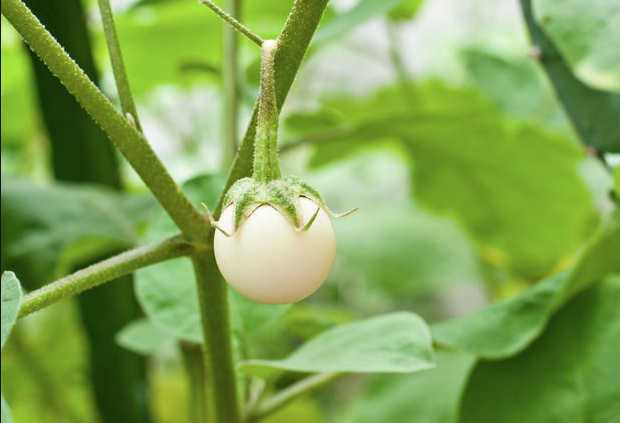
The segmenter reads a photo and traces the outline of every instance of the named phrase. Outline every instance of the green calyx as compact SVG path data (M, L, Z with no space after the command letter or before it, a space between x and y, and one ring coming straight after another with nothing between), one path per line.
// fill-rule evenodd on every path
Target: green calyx
M299 197L305 197L315 202L320 207L327 209L319 193L296 176L289 176L283 179L275 179L268 182L263 182L250 178L244 178L239 180L230 188L225 197L224 202L225 206L235 205L234 232L238 228L242 221L246 219L259 207L266 204L272 206L288 219L295 228L301 229L302 220Z

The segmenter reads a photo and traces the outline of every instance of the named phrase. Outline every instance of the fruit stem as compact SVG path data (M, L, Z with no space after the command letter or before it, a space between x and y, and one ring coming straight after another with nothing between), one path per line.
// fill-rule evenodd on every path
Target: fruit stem
M277 40L265 40L261 46L261 77L258 115L254 148L253 178L258 181L265 183L275 179L279 179L281 175L278 158L277 147L277 136L279 120L279 111L277 107L274 80L274 59L278 44Z

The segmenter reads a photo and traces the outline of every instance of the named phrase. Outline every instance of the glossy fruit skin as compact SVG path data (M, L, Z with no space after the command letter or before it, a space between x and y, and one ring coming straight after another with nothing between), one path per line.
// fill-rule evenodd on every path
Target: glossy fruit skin
M322 284L329 274L335 260L336 244L334 231L329 217L324 210L320 207L317 217L308 230L304 232L297 230L289 220L272 206L263 204L241 223L236 233L229 237L216 230L214 248L217 264L226 281L238 292L248 298L261 303L272 304L285 304L302 300L314 292ZM300 210L304 226L310 220L317 210L318 205L305 197L300 197ZM218 223L219 227L229 233L233 232L234 206L231 205L224 210Z

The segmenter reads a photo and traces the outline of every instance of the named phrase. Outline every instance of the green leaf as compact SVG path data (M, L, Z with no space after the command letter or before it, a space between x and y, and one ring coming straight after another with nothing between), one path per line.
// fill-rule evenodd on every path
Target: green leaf
M570 130L567 120L558 102L553 96L545 74L530 58L520 56L516 57L506 57L477 48L467 48L462 53L468 73L474 86L494 103L502 114L516 117L527 122L534 122Z
M413 313L397 312L356 322L339 325L323 332L303 345L283 360L249 360L238 364L238 370L242 373L262 377L268 377L282 370L301 372L354 372L358 373L383 372L410 373L433 367L432 350L428 328L422 319Z
M417 13L419 9L423 2L423 0L406 0L401 3L389 11L388 15L390 19L394 21L411 20Z
M315 166L326 164L364 148L381 147L395 149L412 159L413 192L416 198L430 210L455 217L474 238L484 259L496 267L506 268L522 277L535 280L545 276L564 260L572 256L589 234L596 219L590 194L575 167L585 154L567 140L555 137L531 125L517 125L504 121L489 104L470 91L447 89L435 83L413 88L414 98L405 95L401 87L394 87L380 92L367 101L345 98L329 101L326 105L335 109L348 118L349 131L331 136L317 143L311 164Z
M1 282L1 347L3 348L16 321L22 296L22 289L19 281L13 272L6 271L2 273Z
M162 330L146 319L143 318L132 321L124 327L116 334L115 339L116 343L122 347L141 355L149 355L156 351L163 344L174 339L170 334Z
M1 421L4 423L13 423L13 419L12 418L10 409L3 395L1 397Z
M559 99L573 123L576 130L584 143L601 152L620 152L620 127L617 123L620 112L620 95L591 88L575 77L572 71L563 59L561 54L553 43L536 23L532 15L531 0L521 0L525 21L531 36L532 45L540 51L540 60L556 90ZM611 40L609 47L614 48ZM589 7L589 2L582 5Z
M537 23L545 32L557 47L578 78L594 88L620 92L620 51L616 43L620 38L620 7L615 0L599 0L591 2L585 2L578 0L534 0L533 5L534 15Z
M364 391L331 420L343 423L410 422L415 415L415 421L427 423L443 423L455 421L461 393L465 385L469 371L474 363L473 357L437 351L436 356L436 368L413 374L383 374L368 376Z
M578 293L607 275L620 272L620 262L617 257L620 246L620 223L615 215L601 235L592 242L573 269L568 270L551 277L519 295L510 299L494 303L463 318L437 324L432 327L433 337L436 343L455 350L467 352L488 359L495 359L509 357L523 350L535 340L542 332L555 311Z
M85 260L100 258L109 252L127 248L135 244L135 222L144 219L152 202L148 201L139 207L129 207L122 195L96 186L86 186L66 183L42 186L23 181L3 178L1 196L1 230L3 235L2 266L15 270L26 287L33 289L66 274L73 266L83 264ZM133 209L134 217L127 216L128 211Z
M473 369L461 401L460 423L496 422L509 423L520 423L526 420L533 423L586 421L593 423L606 423L617 422L620 415L620 403L618 399L620 384L615 376L620 373L620 350L617 346L620 333L620 277L616 276L588 290L572 301L553 318L544 334L527 349L515 357L500 361L481 361Z
M371 0L360 0L357 4L347 11L338 15L319 27L313 39L313 44L316 44L335 39L348 33L357 26L364 23L372 18L386 13L393 9L405 0L385 0L381 1Z
M614 184L614 188L616 196L620 201L620 165L617 165L614 170L613 172Z

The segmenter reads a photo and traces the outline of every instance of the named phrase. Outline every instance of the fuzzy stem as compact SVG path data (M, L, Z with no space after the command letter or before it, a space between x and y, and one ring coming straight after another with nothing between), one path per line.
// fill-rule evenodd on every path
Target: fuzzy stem
M141 124L140 124L134 100L131 91L116 31L112 12L109 0L98 0L99 7L102 19L103 27L111 61L113 71L120 100L121 108L125 116L131 115L137 129L142 132Z
M130 250L97 263L58 280L28 294L22 300L19 311L18 318L26 316L61 300L130 273L140 268L176 257L190 255L193 250L193 246L184 240L182 236L178 235L167 239Z
M296 399L302 396L318 389L336 380L345 375L345 373L318 373L301 380L277 393L258 405L258 407L250 412L246 419L249 422L256 422L275 412Z
M278 159L277 146L277 137L279 118L279 110L276 103L276 99L274 79L274 58L277 50L278 42L275 40L266 40L261 47L261 77L258 114L254 151L253 178L258 181L263 182L268 182L272 180L279 179L281 175Z
M21 0L1 0L1 12L16 29L30 47L41 59L107 134L136 171L175 223L190 240L206 239L210 228L203 216L180 189L141 133L123 117L64 50Z
M206 371L209 376L206 381L210 417L212 422L240 423L240 417L232 352L231 325L229 315L228 290L226 282L222 279L215 262L213 249L196 250L192 258L196 280L201 317L202 330L204 338L204 354Z
M232 16L217 6L209 0L199 0L200 3L205 5L217 14L217 15L234 28L253 42L260 46L261 46L264 40L239 22Z

